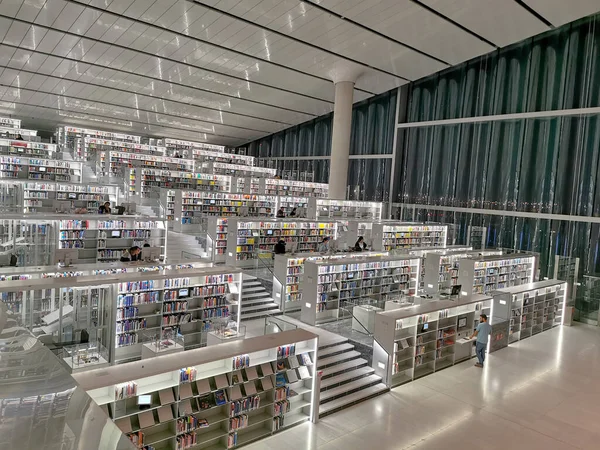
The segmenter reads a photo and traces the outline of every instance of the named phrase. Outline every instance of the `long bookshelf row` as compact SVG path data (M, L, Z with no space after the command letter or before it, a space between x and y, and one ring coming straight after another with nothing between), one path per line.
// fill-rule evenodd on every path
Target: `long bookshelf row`
M366 298L383 302L402 296L416 296L419 283L419 276L420 258L401 256L385 256L383 257L370 257L358 259L349 258L337 260L311 261L304 263L304 275L300 285L303 304L301 312L301 320L310 325L338 319L343 315L343 311Z
M124 133L97 130L67 126L58 128L58 140L64 147L70 151L74 159L79 160L88 160L88 145L85 138L94 138L115 141L141 144L141 136L131 135Z
M448 225L399 225L380 223L374 223L372 230L372 238L375 251L380 250L390 251L398 249L408 249L416 247L446 247Z
M59 210L79 210L80 214L84 209L90 213L97 213L98 209L104 202L109 201L114 208L118 198L118 186L102 185L71 184L56 182L40 182L34 181L22 183L23 201L23 212L28 213L51 212Z
M530 283L534 281L536 265L536 258L533 256L524 256L520 254L492 256L461 260L458 281L458 285L462 286L462 290L468 293L488 293L500 289Z
M217 352L211 347L186 352L188 366L180 367L181 362L167 356L154 358L143 363L129 363L100 371L91 371L74 375L78 382L98 404L104 408L115 423L136 445L161 450L178 450L188 448L227 449L237 447L268 436L283 429L314 418L314 384L317 355L317 340L315 335L301 329L279 333L275 342L266 336L220 345Z
M19 179L25 179L45 181L63 181L80 182L82 175L82 164L77 162L69 161L41 159L37 159L24 157L0 156L0 178Z
M19 140L12 140L0 139L0 154L4 154L12 156L35 157L49 159L55 159L57 154L57 148L56 144ZM28 131L34 131L32 130L17 130L21 132ZM0 134L2 134L1 129Z

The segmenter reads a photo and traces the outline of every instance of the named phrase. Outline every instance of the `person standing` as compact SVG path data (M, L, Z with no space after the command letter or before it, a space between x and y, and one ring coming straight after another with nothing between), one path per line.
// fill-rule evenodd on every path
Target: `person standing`
M280 207L278 211L277 212L276 217L279 218L285 218L285 212L283 208L284 207Z
M488 343L492 328L488 321L487 314L480 314L480 321L474 333L472 334L471 339L476 338L476 354L479 362L474 365L477 367L484 368L485 353Z

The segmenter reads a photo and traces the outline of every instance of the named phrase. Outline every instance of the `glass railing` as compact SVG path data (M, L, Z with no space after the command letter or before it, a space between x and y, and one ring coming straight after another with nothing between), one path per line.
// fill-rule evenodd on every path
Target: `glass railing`
M264 334L272 334L287 331L294 330L299 327L293 323L286 320L286 319L279 316L268 316L270 317L265 317Z

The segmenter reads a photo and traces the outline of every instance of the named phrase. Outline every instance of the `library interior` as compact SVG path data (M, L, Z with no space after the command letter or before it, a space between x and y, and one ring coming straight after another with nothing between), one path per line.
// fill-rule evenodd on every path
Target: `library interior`
M600 368L600 98L596 76L600 74L600 0L0 0L0 450L247 450L480 449L600 449L600 389L594 375Z

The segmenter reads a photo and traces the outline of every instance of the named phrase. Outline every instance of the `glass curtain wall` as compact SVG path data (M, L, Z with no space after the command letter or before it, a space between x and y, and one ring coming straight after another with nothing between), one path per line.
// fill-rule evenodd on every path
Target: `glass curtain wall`
M389 197L389 189L391 178L391 158L393 147L397 91L394 90L354 105L350 153L351 157L348 176L349 199L379 201L387 201ZM332 123L333 115L329 114L247 144L249 154L259 157L261 165L276 168L282 173L286 171L306 171L314 173L314 181L324 183L328 182L331 147Z
M542 118L498 118L485 122L468 119L478 117L598 107L600 103L600 16L593 16L485 56L412 84L408 100L407 122L466 119L460 123L398 129L398 136L404 136L395 149L401 162L393 177L399 181L393 196L398 203L598 217L600 210L599 180L600 148L600 114L563 115L559 113ZM454 224L457 243L465 244L471 226L487 227L487 247L501 247L540 254L540 276L553 276L557 258L579 260L579 278L600 276L600 226L592 220L584 222L518 217L514 214L488 215L482 213L448 212L422 207L402 219L439 221ZM594 288L578 290L577 308L581 318L597 320L598 303L596 294L583 294L598 291L598 283L588 282Z

